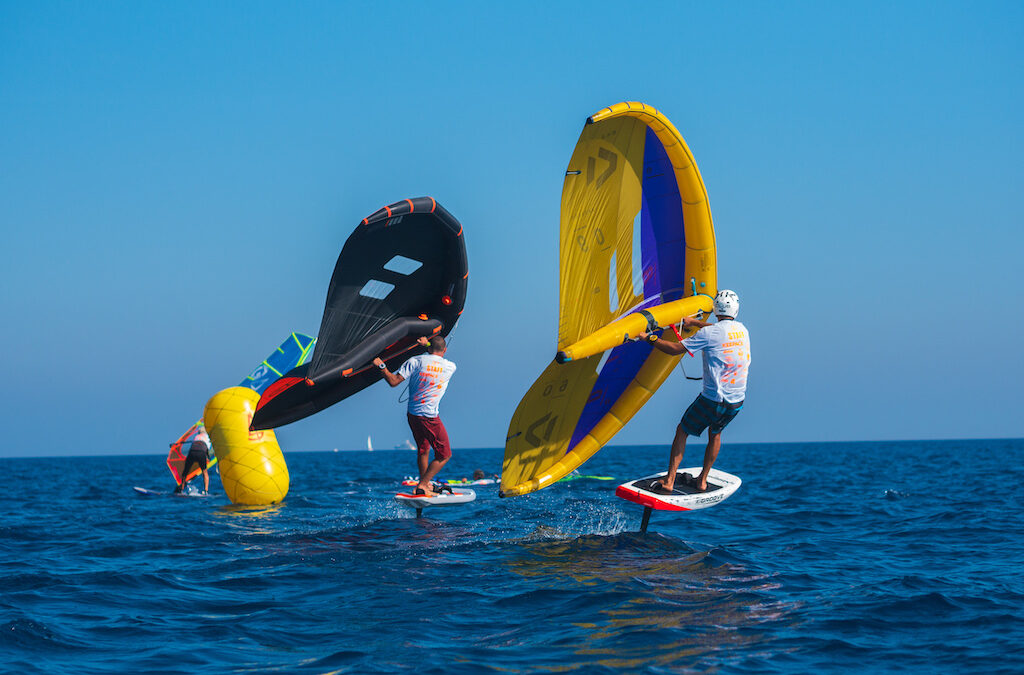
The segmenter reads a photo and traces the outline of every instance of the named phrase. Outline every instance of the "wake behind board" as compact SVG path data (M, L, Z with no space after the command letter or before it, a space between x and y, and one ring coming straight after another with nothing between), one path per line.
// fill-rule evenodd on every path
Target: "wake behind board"
M719 503L733 494L740 486L742 481L739 477L716 469L711 470L708 479L707 490L702 492L697 490L695 485L685 480L682 475L698 476L702 467L693 467L679 470L670 495L653 489L654 481L666 477L666 472L655 474L620 485L616 490L616 495L627 500L656 510L685 511L707 508Z

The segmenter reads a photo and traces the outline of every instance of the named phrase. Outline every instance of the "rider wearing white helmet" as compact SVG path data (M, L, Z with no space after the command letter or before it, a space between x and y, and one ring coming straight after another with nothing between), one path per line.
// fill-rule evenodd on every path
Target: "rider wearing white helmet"
M713 306L714 314L718 317L725 317L735 319L739 309L739 299L736 293L730 290L721 290L714 299Z
M721 290L714 299L713 309L718 321L715 325L690 317L683 318L683 328L700 327L695 334L679 342L670 342L650 333L642 333L639 338L648 340L654 347L667 354L674 355L702 352L703 362L703 389L684 414L679 424L671 447L668 474L659 484L667 491L672 491L676 477L676 472L683 456L688 435L699 436L707 427L708 439L702 470L698 477L683 476L696 490L703 491L707 489L707 477L719 452L722 431L742 408L745 397L747 375L751 358L749 334L745 326L736 320L739 308L739 297L732 290Z

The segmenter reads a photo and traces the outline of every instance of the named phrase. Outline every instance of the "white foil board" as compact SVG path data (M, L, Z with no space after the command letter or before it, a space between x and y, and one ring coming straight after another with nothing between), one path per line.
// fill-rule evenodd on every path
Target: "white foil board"
M445 491L435 496L429 497L421 495L414 495L411 493L399 493L395 495L395 500L401 503L414 508L419 508L443 506L453 506L468 503L474 501L476 497L475 491L468 489L455 489L451 492Z
M656 510L685 511L707 508L722 502L734 493L740 486L743 481L737 476L712 468L708 478L708 490L699 493L693 484L685 483L681 475L685 473L695 477L700 474L702 467L692 467L679 470L671 494L665 494L651 489L654 480L665 478L666 472L654 474L619 485L615 495L627 500Z

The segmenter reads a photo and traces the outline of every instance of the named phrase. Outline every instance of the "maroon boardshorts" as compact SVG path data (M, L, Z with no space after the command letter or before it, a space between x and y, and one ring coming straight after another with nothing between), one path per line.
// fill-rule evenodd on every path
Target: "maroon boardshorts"
M407 414L408 422L416 443L418 454L426 454L433 447L436 459L448 459L451 455L449 437L440 417L431 418Z

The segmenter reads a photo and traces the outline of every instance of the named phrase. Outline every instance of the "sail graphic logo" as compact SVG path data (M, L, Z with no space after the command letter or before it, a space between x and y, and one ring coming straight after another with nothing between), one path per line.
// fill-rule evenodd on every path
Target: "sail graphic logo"
M557 414L553 418L549 412L528 427L526 434L525 439L531 446L536 447L543 445L550 440L558 418ZM543 430L543 439L537 435L540 430L540 428L547 423Z
M596 183L595 187L599 189L614 173L617 167L617 163L618 155L614 152L605 148L600 148L598 152L598 157L588 157L587 164L587 184L595 182L595 173L598 159L608 162L608 166L600 175L596 177Z

